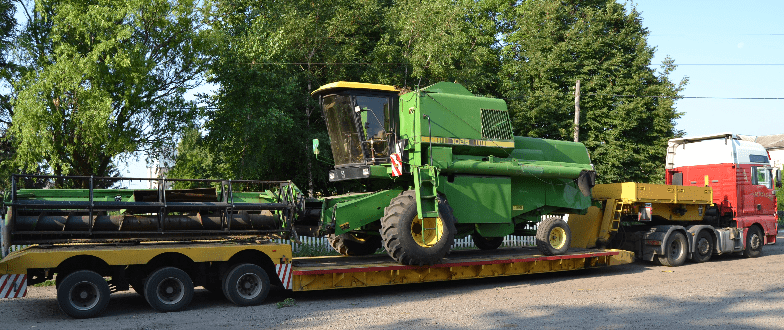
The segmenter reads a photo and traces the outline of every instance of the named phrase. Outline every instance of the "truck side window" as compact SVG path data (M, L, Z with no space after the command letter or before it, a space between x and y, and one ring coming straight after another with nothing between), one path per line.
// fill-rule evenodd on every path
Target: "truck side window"
M756 182L755 184L764 186L768 188L773 189L772 185L771 174L771 170L763 167L754 167L755 172Z

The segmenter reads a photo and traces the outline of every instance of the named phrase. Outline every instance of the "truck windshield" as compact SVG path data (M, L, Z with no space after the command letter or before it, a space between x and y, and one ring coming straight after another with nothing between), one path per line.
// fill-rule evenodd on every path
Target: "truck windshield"
M350 96L340 95L328 95L323 98L323 110L326 118L326 122L331 143L334 161L336 166L363 163L363 154L361 146L360 138L357 131L358 127L354 122L354 116L352 112L351 101Z

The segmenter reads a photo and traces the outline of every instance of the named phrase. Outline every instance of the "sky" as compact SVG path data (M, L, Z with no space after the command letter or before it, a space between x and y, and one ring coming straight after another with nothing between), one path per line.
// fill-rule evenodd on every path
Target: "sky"
M684 114L677 122L676 128L685 132L687 137L727 132L738 134L759 136L777 134L784 134L784 89L781 83L784 73L784 25L780 16L784 11L784 1L750 0L746 1L646 0L634 3L641 14L643 26L649 29L648 45L657 48L652 62L657 65L667 56L672 57L679 66L670 76L671 81L678 82L684 77L688 77L689 81L681 95L687 97L709 97L694 99L677 100L676 109ZM767 99L739 100L730 98L781 98L776 100Z
M657 67L666 56L672 57L678 67L670 76L670 80L676 83L687 76L689 81L681 95L687 98L676 101L676 109L684 114L677 122L676 129L684 131L686 136L696 136L728 132L745 135L761 135L784 134L784 87L780 82L784 76L784 24L781 19L784 8L784 0L768 1L758 0L738 1L716 0L712 1L694 0L642 0L634 3L642 18L643 25L649 30L648 45L656 49L652 63ZM146 166L143 161L121 166L122 175L128 177L147 177ZM738 99L734 98L782 98L777 100L765 99ZM628 3L622 0L618 3Z

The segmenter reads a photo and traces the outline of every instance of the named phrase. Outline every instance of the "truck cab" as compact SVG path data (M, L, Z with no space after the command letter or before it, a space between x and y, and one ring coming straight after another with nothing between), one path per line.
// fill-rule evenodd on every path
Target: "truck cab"
M708 186L712 188L715 209L707 211L706 218L714 217L720 225L741 228L748 228L753 225L758 225L764 233L766 244L776 243L777 224L775 188L781 185L781 175L780 170L772 166L768 153L759 143L741 140L737 135L730 133L722 133L713 135L673 139L669 140L666 169L666 183L672 185L695 186Z

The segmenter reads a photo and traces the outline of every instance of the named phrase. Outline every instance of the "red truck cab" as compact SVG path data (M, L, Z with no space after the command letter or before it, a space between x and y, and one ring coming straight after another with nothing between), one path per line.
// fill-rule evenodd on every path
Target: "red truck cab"
M781 185L781 171L771 165L770 157L764 147L757 143L742 140L731 132L713 135L689 138L679 138L669 140L666 169L666 183L672 185L697 186L708 186L712 187L714 208L706 212L705 218L718 221L725 225L744 229L744 237L749 234L749 228L756 227L764 234L764 244L775 244L777 231L777 205L775 191L776 187Z

